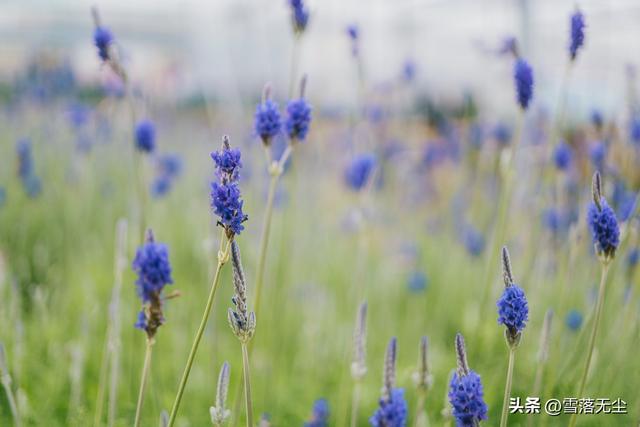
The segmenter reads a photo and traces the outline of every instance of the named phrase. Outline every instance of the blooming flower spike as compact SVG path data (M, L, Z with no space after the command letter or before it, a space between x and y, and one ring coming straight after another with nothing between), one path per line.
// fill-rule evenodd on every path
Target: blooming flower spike
M600 172L595 172L592 182L592 190L593 202L589 205L587 217L587 221L592 234L594 246L597 254L603 263L607 263L614 258L616 250L619 244L619 226L614 212L602 195L601 180Z
M526 60L521 58L516 60L514 67L514 75L517 97L517 101L523 111L528 108L533 96L533 87L534 83L533 76L533 72L531 67Z
M503 247L502 251L503 277L505 287L502 295L497 303L498 311L498 323L502 324L506 326L505 336L507 340L508 345L513 348L517 347L521 338L521 334L525 327L528 319L528 303L524 291L514 281L511 269L509 254L507 248Z
M407 402L404 397L404 390L401 388L395 388L396 366L396 349L397 341L395 337L389 341L386 353L383 375L383 381L382 396L379 402L379 407L369 420L371 426L376 427L402 427L406 426L408 410Z
M288 136L292 142L299 141L304 141L308 132L311 121L311 107L304 97L306 86L306 76L304 76L301 81L300 88L300 99L289 101L286 109L287 115L285 126Z
M457 359L457 369L451 380L448 397L452 408L452 415L456 420L457 426L464 427L468 427L477 426L481 420L487 420L487 413L488 409L484 399L483 388L480 377L477 373L470 369L468 365L464 340L461 334L457 333L455 343Z
M584 16L580 10L576 9L574 13L572 14L570 22L570 41L569 52L571 61L574 61L576 59L579 49L583 46L584 42L584 29L585 27Z

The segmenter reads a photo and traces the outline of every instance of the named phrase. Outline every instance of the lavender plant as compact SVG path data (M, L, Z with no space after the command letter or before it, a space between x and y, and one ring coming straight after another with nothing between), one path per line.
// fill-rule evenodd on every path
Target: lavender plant
M404 389L395 387L396 373L396 353L397 341L394 336L388 344L386 352L383 373L383 386L378 408L370 418L369 422L372 427L402 427L406 426L408 411L408 406L404 396Z
M359 307L356 319L356 324L353 336L353 355L351 367L351 375L354 381L351 412L351 427L355 427L357 425L359 401L360 401L360 389L362 380L367 372L366 359L366 337L367 333L366 329L367 303L363 301Z
M503 427L507 425L508 412L515 358L515 352L520 343L522 332L525 328L529 312L528 305L524 291L515 283L512 274L509 254L507 248L503 246L502 251L503 280L505 286L504 291L497 303L498 311L498 323L503 324L506 328L505 333L505 337L509 350L509 358L503 405L500 426Z
M228 322L234 334L239 340L241 344L243 360L243 371L245 394L247 427L253 427L253 409L251 393L250 368L247 345L255 333L256 321L255 313L248 311L247 304L246 289L247 291L246 281L241 262L239 246L237 242L233 241L231 247L231 257L233 269L233 278L235 294L232 299L235 309L228 308Z
M218 219L218 225L222 228L219 248L217 256L217 265L213 280L202 317L193 342L170 414L169 427L173 426L199 345L210 314L218 287L221 270L229 259L231 244L236 236L242 232L244 228L243 224L249 217L243 213L243 203L238 183L239 174L242 166L240 150L231 148L228 136L224 136L222 140L222 149L210 154L216 166L216 174L217 180L211 184L211 206Z
M224 362L219 373L216 392L215 406L210 407L210 413L212 424L217 427L222 426L231 415L231 411L226 408L226 403L228 392L230 372L230 366L228 362Z
M592 201L588 208L587 221L591 232L596 253L601 265L601 273L599 289L595 309L594 319L587 349L585 364L579 384L577 395L578 399L582 398L591 364L596 339L604 304L607 276L610 265L614 258L620 241L620 233L618 224L615 214L602 194L602 185L600 173L596 171L593 176L592 185ZM577 423L577 414L573 414L568 425L572 427Z
M152 231L148 229L146 241L137 251L132 266L138 277L136 281L137 292L142 302L143 308L138 314L135 327L146 332L146 348L134 424L136 427L140 425L142 408L146 386L151 364L152 349L155 342L155 337L159 328L164 322L163 305L166 297L163 293L165 286L173 283L167 245L156 243Z
M312 415L310 420L304 423L304 427L328 427L328 423L330 411L329 410L329 405L326 399L319 399L314 402L312 411Z
M449 402L452 408L452 415L456 421L458 427L467 427L478 426L482 420L486 420L487 416L488 408L484 400L484 394L480 376L475 372L469 368L464 340L461 334L457 333L455 341L455 345L457 358L457 369L451 378L448 396Z
M266 154L270 179L266 205L260 241L260 249L256 274L255 311L259 315L261 304L261 299L264 280L264 276L274 201L278 182L284 171L284 167L298 142L304 141L308 132L311 120L311 107L305 98L306 76L300 81L300 98L289 102L287 106L287 117L283 123L275 102L271 101L270 85L266 85L263 94L262 104L258 106L256 110L254 128L257 135L261 138ZM289 143L279 159L273 159L271 143L274 138L280 131L284 127L289 138Z
M416 407L415 427L425 426L428 425L428 416L425 411L425 403L427 395L433 383L433 376L430 370L428 355L428 339L426 336L422 336L420 341L419 352L418 367L412 376L417 389L418 395L418 399Z

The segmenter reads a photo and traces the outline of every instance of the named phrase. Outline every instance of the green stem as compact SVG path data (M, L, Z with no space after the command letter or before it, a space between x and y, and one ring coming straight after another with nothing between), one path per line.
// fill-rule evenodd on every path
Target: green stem
M288 94L288 98L292 99L297 79L297 69L299 53L299 48L301 36L296 34L294 37L292 55L291 60L290 77Z
M255 308L256 316L259 314L262 288L264 280L264 272L266 261L266 256L268 243L270 232L274 200L279 174L271 174L267 199L267 203L264 217L261 237L260 242L260 250L257 269L255 295Z
M218 261L214 277L203 315L195 336L185 367L171 411L168 427L172 427L175 421L185 388L194 360L212 308L219 282L221 270L224 264L228 261L230 242L227 242L224 252L220 251L218 254Z
M515 348L509 348L509 356L507 376L504 395L500 427L506 427L509 410L508 410L511 391L513 372L514 363L515 355Z
M352 400L351 416L351 420L350 427L356 427L357 425L358 413L358 409L360 397L360 381L357 379L354 385Z
M18 412L16 403L11 387L11 383L9 377L3 373L2 383L6 393L10 409L14 422L14 426L21 426L20 418Z
M248 351L246 343L242 343L243 368L244 384L245 391L246 411L246 423L247 427L253 427L253 410L251 394L250 371L249 358Z
M417 402L416 406L415 427L422 427L426 426L426 422L423 422L423 420L426 421L426 416L424 412L425 399L426 395L423 389L419 389L418 392Z
M587 357L581 379L578 392L576 397L579 399L582 398L585 387L588 374L590 367L598 329L604 304L607 274L609 267L608 261L602 264L601 277L598 298L596 305L595 317L591 333L588 348ZM575 426L577 419L577 414L573 414L570 420L569 426L571 427Z
M102 417L105 389L106 391L106 380L108 368L108 357L109 353L108 342L108 338L110 334L110 325L108 325L105 337L105 340L102 353L102 357L99 376L98 390L96 400L96 410L94 416L94 427L98 427L101 423Z
M146 348L141 381L139 391L134 424L134 427L138 427L140 424L142 408L146 386L149 374L151 362L152 350L154 342L154 338L147 338L146 343Z

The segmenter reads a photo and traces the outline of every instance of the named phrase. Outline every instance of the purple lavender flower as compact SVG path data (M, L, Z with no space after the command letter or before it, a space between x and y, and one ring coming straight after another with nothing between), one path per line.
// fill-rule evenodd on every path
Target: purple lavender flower
M147 119L144 119L137 123L135 130L135 140L136 148L141 152L145 153L149 153L153 152L155 147L156 135L155 126L153 122Z
M601 198L599 207L593 202L589 205L587 217L587 221L592 234L594 244L598 246L598 251L607 254L614 254L619 242L619 228L615 214L604 198Z
M635 268L638 263L640 259L640 248L636 247L632 249L631 249L628 255L627 260L627 266L631 269Z
M390 398L386 400L382 399L379 401L380 406L369 420L370 425L373 427L402 427L406 426L408 411L408 406L404 396L404 390L401 388L393 388Z
M328 427L329 411L329 405L326 399L319 399L314 402L313 407L312 416L310 420L304 423L304 427Z
M359 37L359 29L357 25L358 24L352 23L347 26L346 30L347 34L350 38L353 41L357 41Z
M462 237L464 245L468 253L473 257L477 257L481 255L484 249L485 245L485 239L481 232L470 225L467 225L464 229Z
M457 368L456 372L452 377L449 387L448 399L452 407L452 414L455 419L458 427L474 427L478 425L481 420L486 420L488 409L483 396L483 388L480 377L477 373L470 369L468 365L464 340L459 332L456 336L455 342L457 361Z
M255 132L261 139L265 145L269 145L272 139L280 133L282 126L282 120L277 103L268 98L266 98L262 103L257 106L255 114L254 128Z
M506 123L500 122L496 124L493 130L493 137L498 143L499 147L504 147L510 144L512 137L512 130Z
M18 141L16 149L18 160L18 176L21 182L25 192L30 198L35 198L41 193L42 187L40 178L36 175L33 158L31 141L25 138Z
M505 325L508 329L520 332L525 328L528 317L528 305L525 294L522 288L515 284L511 284L511 286L505 287L502 295L497 303L498 311L498 323Z
M591 112L591 115L590 120L593 126L598 130L599 130L603 127L604 123L604 119L602 114L599 110L595 109Z
M555 165L558 170L565 171L569 169L571 162L573 156L571 148L566 142L562 141L554 148L553 158Z
M95 46L97 47L99 56L102 61L106 61L110 59L109 54L110 47L113 42L113 36L111 32L108 28L99 26L95 28L93 37Z
M523 59L517 59L514 66L514 76L518 103L523 110L527 109L533 96L533 87L534 83L533 76L533 72L531 66Z
M292 14L292 22L294 31L297 35L303 33L306 28L308 24L309 16L309 12L302 0L289 0L290 5Z
M603 257L606 262L615 256L615 252L618 246L620 233L618 223L614 211L610 208L602 194L600 173L596 172L593 177L592 190L593 200L588 207L587 222L591 231L594 244L597 252L599 256Z
M576 10L571 17L570 24L571 30L570 37L570 45L569 47L570 57L572 61L576 59L577 53L580 48L584 43L584 26L585 28L584 16L580 10Z
M580 329L583 321L583 315L577 310L573 309L568 312L566 317L565 322L568 328L574 332Z
M448 395L449 401L452 407L452 414L456 421L457 427L472 427L477 426L479 421L487 419L487 413L488 409L484 399L483 388L480 377L475 371L471 370L465 375L461 375L454 373L450 383L450 387Z
M423 271L419 270L414 270L409 276L407 280L407 286L410 291L416 293L424 291L427 287L429 282L427 275Z
M243 212L243 203L240 190L238 186L239 170L242 166L241 159L241 152L237 149L231 149L228 137L223 137L223 148L219 151L210 154L216 166L216 175L220 182L213 182L211 185L211 205L219 219L218 223L224 227L228 238L232 239L234 235L239 235L244 229L243 223L248 217Z
M405 82L411 82L415 79L416 73L416 66L415 62L409 59L406 59L403 65L402 72L402 77Z
M304 141L309 130L311 119L311 107L305 99L302 97L296 100L289 101L286 109L287 115L285 126L290 139L298 141Z
M344 176L345 181L348 187L355 191L360 191L367 185L376 166L376 157L371 153L365 153L356 156L347 167Z
M133 261L132 266L138 277L135 283L137 287L137 292L143 303L150 302L155 296L159 295L166 285L173 283L171 275L172 270L169 262L168 247L164 244L155 242L153 234L149 232L145 243L137 249L135 257Z
M404 390L400 388L395 388L396 366L396 353L397 341L394 336L390 341L387 347L383 372L383 381L382 396L379 402L379 407L369 419L370 425L374 427L402 427L406 426L408 410L407 402L404 397Z

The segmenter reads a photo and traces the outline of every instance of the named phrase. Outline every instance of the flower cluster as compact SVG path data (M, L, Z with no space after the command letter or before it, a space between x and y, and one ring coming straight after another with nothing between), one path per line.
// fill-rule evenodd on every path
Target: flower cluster
M310 420L304 423L304 427L328 427L329 411L329 405L326 399L319 399L314 402L313 406L312 415Z
M579 330L582 324L583 320L583 315L577 310L573 309L568 312L566 317L565 322L567 326L570 330L575 331Z
M508 329L520 332L525 328L528 318L528 305L525 294L522 288L515 284L511 284L510 286L505 287L502 295L497 303L498 311L498 323L505 325Z
M269 145L272 139L280 133L282 126L282 119L278 108L278 104L267 97L262 103L257 106L255 114L255 120L254 127L256 135L260 137L262 141L265 145Z
M471 370L465 375L454 374L451 380L448 396L452 409L452 415L456 419L458 427L469 427L476 426L478 421L487 419L487 413L488 409L483 396L483 388L480 377L477 373Z
M291 140L304 141L308 132L311 120L311 107L307 101L301 96L299 99L290 101L289 102L286 108L287 116L285 124L286 130L288 135Z
M555 165L558 170L566 171L570 167L572 158L573 157L571 148L568 144L562 141L554 148L553 158Z
M309 18L309 12L302 0L289 0L290 5L292 14L292 22L294 31L296 34L300 34L304 32L307 26Z
M461 334L457 333L455 340L455 345L457 361L457 369L450 382L449 389L448 398L452 408L452 415L456 420L457 426L464 427L478 426L479 421L487 419L487 415L488 409L483 397L483 389L480 377L477 373L470 369L468 365L464 340Z
M150 153L154 151L156 143L156 135L155 126L153 122L145 118L136 124L135 133L135 144L137 149L141 152L146 153Z
M523 59L517 59L514 66L514 76L518 103L523 110L527 109L533 96L533 72L531 66Z
M97 26L94 31L93 40L94 38L94 43L98 51L99 58L103 61L107 61L110 59L109 54L110 47L113 42L113 36L110 30L105 27Z
M372 427L401 427L406 426L408 410L407 402L404 397L404 390L401 388L394 388L391 393L390 397L387 399L380 399L379 403L379 407L372 416L369 421Z
M408 411L403 388L395 388L396 366L396 354L397 340L394 336L388 344L385 356L383 375L383 382L382 395L379 401L379 407L369 419L370 425L374 427L404 427L406 424Z
M153 337L158 329L164 322L164 317L162 311L162 293L165 286L173 283L171 275L172 270L170 265L167 245L156 243L152 231L149 230L144 244L138 248L132 264L132 268L138 277L136 281L137 292L145 308L139 313L135 327L146 331L149 338Z
M614 212L605 199L601 198L598 206L595 202L591 202L588 209L587 219L593 238L593 242L596 246L598 253L602 253L606 256L610 255L614 255L619 243L619 229L617 220Z
M246 292L247 289L245 277L241 262L239 246L237 241L233 240L231 247L231 255L233 270L233 279L235 292L231 302L235 305L235 309L228 308L228 322L234 334L244 345L254 336L256 324L255 312L248 312Z
M365 187L368 183L377 163L374 155L370 153L356 155L348 166L344 174L345 181L348 187L355 191L359 191Z
M218 223L224 227L228 238L231 239L235 235L239 235L244 229L243 223L248 217L243 212L243 202L241 198L241 193L238 185L239 171L242 166L240 149L231 149L228 137L223 137L223 146L221 150L216 152L212 152L211 156L216 166L216 175L219 181L211 183L211 205L219 219Z
M580 48L584 43L584 26L585 28L584 16L580 10L576 10L571 17L570 32L570 43L569 50L571 61L575 60L577 53Z
M178 155L172 154L165 154L158 158L156 167L157 169L157 175L151 185L151 192L154 197L161 197L167 194L171 189L174 181L177 179L181 172L182 168L182 160Z

